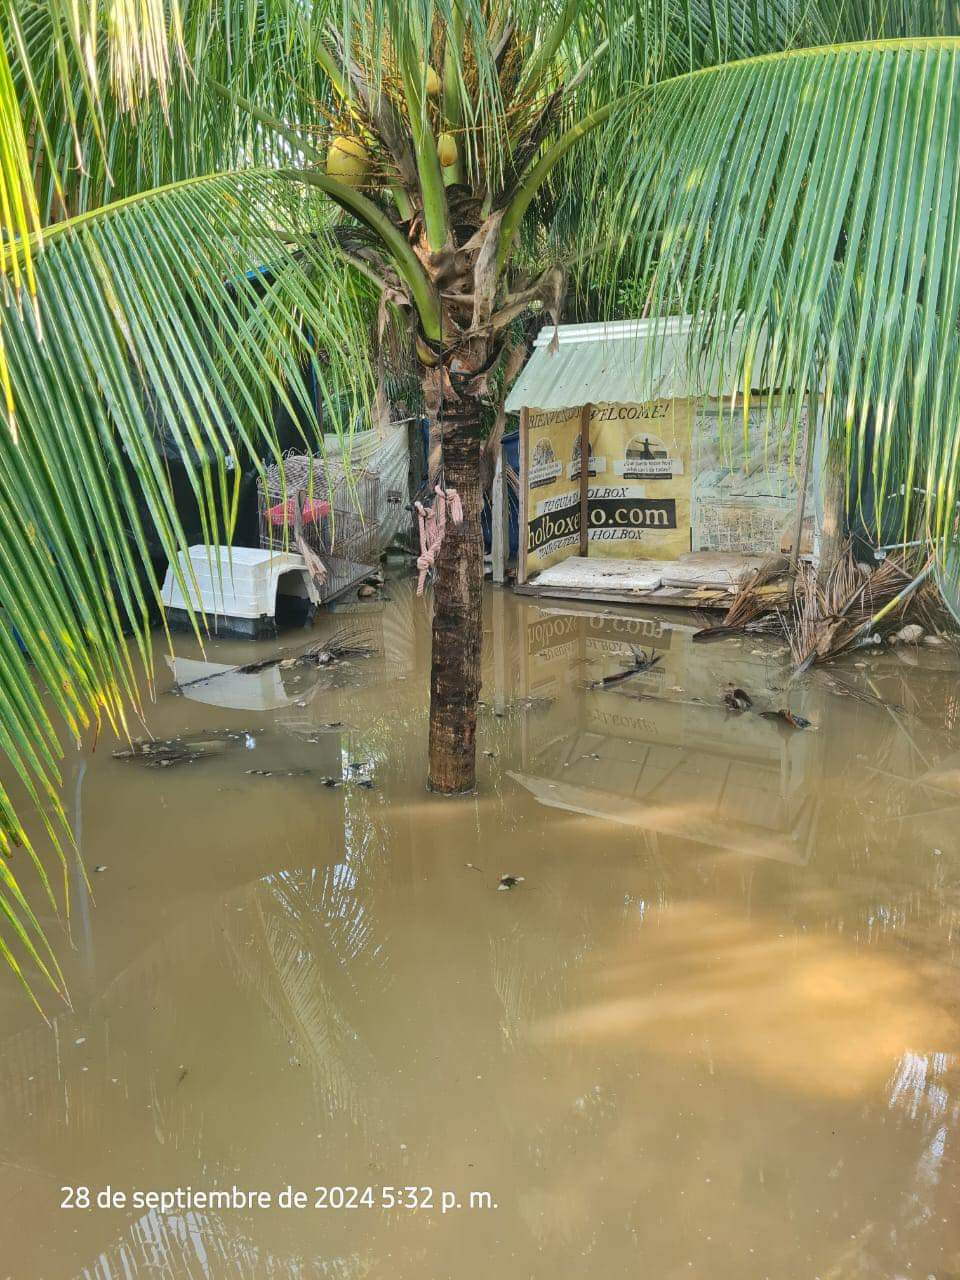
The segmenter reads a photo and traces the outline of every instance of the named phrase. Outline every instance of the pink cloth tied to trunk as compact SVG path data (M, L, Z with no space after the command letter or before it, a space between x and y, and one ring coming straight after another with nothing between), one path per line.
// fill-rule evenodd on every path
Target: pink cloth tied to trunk
M417 561L419 575L417 595L422 597L428 572L432 569L444 537L447 519L458 525L462 523L464 516L460 497L455 489L442 490L438 485L435 489L436 500L430 510L418 501L414 503L418 516L421 551Z

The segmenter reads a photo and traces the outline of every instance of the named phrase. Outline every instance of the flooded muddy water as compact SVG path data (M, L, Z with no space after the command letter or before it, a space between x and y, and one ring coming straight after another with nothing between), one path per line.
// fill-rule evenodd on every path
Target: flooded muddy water
M160 769L112 758L112 740L68 761L65 800L90 873L91 895L73 875L73 950L61 946L74 1006L43 1025L0 969L0 1277L34 1280L182 1277L388 1277L392 1280L617 1277L796 1280L960 1276L960 987L960 698L953 650L866 651L785 691L785 650L766 639L695 645L693 616L537 601L488 590L477 798L450 802L425 793L429 625L427 608L408 579L388 583L389 602L360 602L282 640L288 646L359 627L378 653L324 669L283 666L208 680L196 643L180 636L176 671L160 656L158 693L147 720L156 738L203 742L194 761ZM205 660L223 667L274 652L275 645L209 644ZM646 671L605 689L589 686L632 661L632 645L659 659ZM722 707L728 685L748 690L756 707L738 716ZM758 714L785 705L814 724L797 731Z

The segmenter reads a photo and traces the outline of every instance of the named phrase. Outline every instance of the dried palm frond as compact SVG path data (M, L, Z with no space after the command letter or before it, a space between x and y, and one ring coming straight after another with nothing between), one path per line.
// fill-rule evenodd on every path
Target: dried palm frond
M308 647L302 651L298 657L297 661L313 661L321 665L351 657L364 657L372 655L376 650L368 643L365 634L359 631L344 631Z
M894 630L902 621L904 613L917 592L905 589L921 585L903 556L888 556L874 569L856 562L848 545L822 586L818 581L815 572L807 566L800 566L795 583L792 615L782 614L782 622L798 672L817 662L832 659L852 647L863 638L865 629L876 620L881 635Z
M754 569L749 570L740 577L736 595L721 622L715 625L707 625L693 636L694 641L714 640L741 633L748 629L755 631L775 631L779 629L778 619L780 611L787 607L790 601L790 582L784 571L784 559L780 556L772 556Z
M619 683L639 674L649 671L661 661L663 655L650 653L649 657L644 649L631 646L632 660L632 665L625 669L597 680L587 682L584 687L590 690L606 688Z
M823 620L820 595L817 588L815 571L808 565L801 562L798 566L794 589L793 609L789 612L783 612L780 617L784 632L789 644L792 657L798 668L802 666L808 654L816 651L819 628Z
M826 678L824 687L837 696L848 698L872 706L903 713L906 709L903 705L888 698L881 696L877 693L868 691L846 681L836 674L832 674ZM871 689L876 687L871 684Z
M957 623L945 601L938 582L932 574L917 589L911 604L911 616L928 632L936 634L946 632L956 636Z
M223 669L174 686L171 691L179 693L185 689L230 675L245 674L254 674L274 666L304 666L311 665L326 666L351 657L364 657L372 655L376 651L374 647L368 644L366 635L358 630L349 629L339 632L323 640L311 643L296 650L293 654L282 652L249 663Z
M786 604L790 594L790 583L784 572L784 561L781 556L770 558L755 569L743 575L738 585L738 591L721 625L732 627L743 627L768 615L777 608Z
M374 653L374 648L366 643L366 637L359 631L351 629L339 632L334 635L299 648L295 653L287 656L282 653L233 669L238 672L247 674L259 671L274 665L316 665L325 666L349 657L365 657Z

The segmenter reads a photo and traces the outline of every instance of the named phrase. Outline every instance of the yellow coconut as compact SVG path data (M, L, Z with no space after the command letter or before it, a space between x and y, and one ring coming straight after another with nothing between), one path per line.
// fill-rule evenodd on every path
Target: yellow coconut
M427 65L425 69L425 86L428 96L433 97L439 97L441 90L441 83L440 78L433 66Z
M358 187L364 184L369 170L370 158L366 149L360 141L352 137L340 135L332 139L327 152L326 169L329 176L351 186Z
M438 141L438 154L442 167L449 167L457 163L458 158L458 149L456 141L452 134L447 132L440 134Z

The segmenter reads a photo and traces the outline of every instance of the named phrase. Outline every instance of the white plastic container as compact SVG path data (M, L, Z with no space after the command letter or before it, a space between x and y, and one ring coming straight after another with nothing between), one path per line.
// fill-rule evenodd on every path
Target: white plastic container
M172 569L168 567L164 582L162 597L168 620L175 627L190 626L190 607L197 615L204 614L211 634L259 638L275 634L278 597L294 616L305 621L312 617L319 602L319 595L301 555L262 549L198 544L179 554L182 574L189 596L188 604Z

